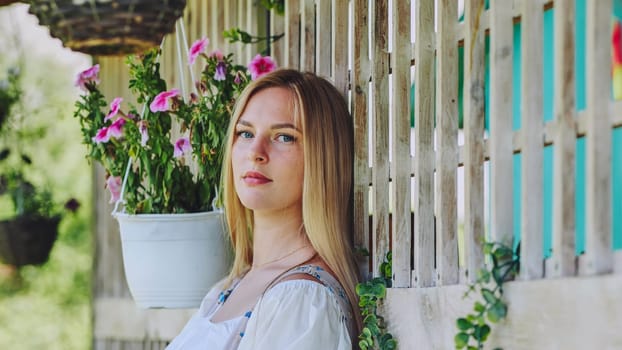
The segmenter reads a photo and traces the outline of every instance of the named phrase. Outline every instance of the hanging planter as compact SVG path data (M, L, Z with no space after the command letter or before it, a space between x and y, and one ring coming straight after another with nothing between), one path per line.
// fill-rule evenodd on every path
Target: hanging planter
M48 27L52 36L58 38L70 49L93 55L105 56L110 55L124 55L134 53L141 53L160 44L164 35L172 32L176 21L182 14L186 4L186 0L164 0L160 1L144 0L30 0L30 7L29 12L38 17L40 24Z
M131 215L123 213L113 213L120 227L124 268L129 289L136 303L143 308L197 308L213 284L223 278L229 270L232 260L232 253L224 227L222 211L213 211L187 214L147 214Z
M40 265L46 262L49 258L49 254L58 234L57 228L61 217L22 216L9 220L0 221L0 259L4 263L18 267L26 265Z
M0 0L0 7L5 6L18 2L18 0Z

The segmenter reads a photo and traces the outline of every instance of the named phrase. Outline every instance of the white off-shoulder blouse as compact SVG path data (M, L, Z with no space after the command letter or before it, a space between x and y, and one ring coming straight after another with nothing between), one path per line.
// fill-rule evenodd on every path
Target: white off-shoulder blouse
M222 284L215 286L205 297L199 309L186 325L182 331L168 346L166 350L193 350L197 349L222 350L253 350L322 349L351 350L352 315L350 306L343 290L334 277L319 267L312 265L304 265L289 271L286 275L304 273L314 276L318 281L300 279L282 281L269 288L260 298L254 308L243 315L223 322L211 322L212 317L237 285L235 280L231 288L222 291Z

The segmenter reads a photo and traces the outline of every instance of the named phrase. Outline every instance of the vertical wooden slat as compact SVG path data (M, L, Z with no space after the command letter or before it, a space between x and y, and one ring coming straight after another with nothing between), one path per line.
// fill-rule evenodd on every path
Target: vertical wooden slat
M410 56L411 52L410 31L410 1L393 1L392 15L393 29L391 38L393 51L391 56L393 90L392 109L392 160L391 165L393 210L392 215L392 257L393 287L410 287L411 267L411 240L410 167L412 160L410 154L410 107L409 103L410 83Z
M523 137L522 143L521 192L521 274L524 279L532 279L541 278L543 274L543 241L542 234L543 226L542 222L543 182L543 129L542 74L543 12L541 3L532 1L522 1L521 39L521 115L522 121L521 130Z
M300 65L301 69L306 71L315 72L315 30L316 32L315 23L315 7L314 0L302 0L301 9L301 48Z
M259 5L259 2L255 0L245 0L244 12L246 16L245 24L246 31L250 33L255 33L260 36L264 36L265 32L264 28L259 28L258 23L258 16L264 16L266 12L265 8ZM246 54L247 59L243 62L245 63L249 62L256 54L260 52L259 44L245 44Z
M286 37L282 37L282 38L271 44L270 52L270 56L276 60L278 66L283 67L286 65ZM283 15L277 14L275 10L272 10L270 14L270 35L279 35L285 32L286 29L285 24L285 19Z
M464 60L464 127L465 143L464 147L465 215L464 231L466 252L465 252L469 282L475 281L476 273L483 264L482 243L484 239L484 211L483 164L484 160L483 151L484 121L485 96L484 91L485 84L484 79L485 59L484 30L481 26L481 18L484 12L484 0L465 0L465 21Z
M587 8L586 50L587 110L586 140L586 252L584 270L585 274L600 274L610 272L613 265L611 227L611 144L612 140L608 108L610 102L611 76L611 23L612 1L591 1L586 4Z
M332 0L333 15L332 20L331 57L332 66L331 70L334 84L343 95L347 97L348 83L348 45L344 44L349 40L348 34L349 18L347 1Z
M433 108L434 94L434 0L422 0L415 3L416 29L415 54L415 149L415 170L414 175L415 179L414 230L415 279L414 284L418 287L428 287L434 285L434 242L435 238L434 217L434 116Z
M227 30L232 28L235 24L235 14L236 8L234 0L225 1L223 0L222 4L224 7L224 25ZM231 44L226 39L224 47L227 53L237 53L234 51L235 49L233 44ZM239 60L239 56L237 56Z
M512 102L513 42L512 0L497 0L490 4L491 33L490 38L490 135L489 143L490 149L491 240L511 247L513 239L513 202L512 198L513 178L512 122L513 116Z
M206 34L210 39L212 43L217 46L211 46L213 47L219 47L218 44L221 40L222 35L219 32L219 27L218 25L219 21L218 14L219 16L218 9L222 7L219 1L212 1L203 4L209 6L209 12L207 12L208 18L209 28L209 32L206 32ZM222 18L223 26L225 20ZM207 25L207 23L203 25Z
M351 109L354 121L355 147L354 192L354 247L371 252L369 244L369 182L368 171L369 167L368 134L368 104L370 73L369 48L368 0L354 0L352 8L353 18L353 39L351 43L353 63L352 82L352 105ZM358 255L360 277L367 280L369 273L369 257Z
M286 28L285 35L285 47L286 49L284 66L291 68L300 69L301 43L301 28L300 11L301 9L300 2L305 0L290 0L285 2L285 24Z
M458 85L457 81L458 67L457 40L454 29L457 22L457 3L453 0L440 0L438 4L437 46L436 65L437 69L436 80L436 102L437 138L436 165L438 182L436 186L437 192L435 196L438 210L436 210L436 224L437 240L436 249L438 284L445 285L458 283L458 252L457 229L457 172L456 167L458 154L457 147L458 123Z
M332 30L331 25L331 0L316 0L316 15L315 56L315 61L316 73L324 77L330 77L331 73L331 34Z
M372 62L373 100L373 114L372 137L374 145L372 168L372 181L374 201L373 230L373 249L372 272L374 276L378 274L380 265L389 249L388 219L389 211L389 128L389 108L388 83L389 79L388 34L388 0L379 0L374 3L372 16L374 23L372 34L373 51Z
M554 106L555 110L556 132L554 144L553 197L553 240L551 260L552 266L550 272L552 277L570 276L575 274L575 150L576 136L574 127L575 113L575 46L574 42L575 34L575 1L557 1L554 12L555 72L555 99Z

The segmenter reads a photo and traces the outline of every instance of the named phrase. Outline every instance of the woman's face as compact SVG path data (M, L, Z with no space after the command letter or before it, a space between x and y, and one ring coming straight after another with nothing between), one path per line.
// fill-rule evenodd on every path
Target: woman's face
M304 172L302 132L294 122L291 92L283 88L274 87L262 90L254 95L248 102L236 125L232 149L232 164L235 188L238 196L244 206L254 211L280 211L293 209L302 210L302 189Z

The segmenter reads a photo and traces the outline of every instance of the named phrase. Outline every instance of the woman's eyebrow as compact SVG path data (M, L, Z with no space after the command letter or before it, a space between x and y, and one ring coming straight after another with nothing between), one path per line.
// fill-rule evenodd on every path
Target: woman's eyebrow
M301 131L294 125L290 123L278 123L280 124L275 124L271 126L271 129L281 129L288 128L293 129L299 132Z
M270 129L274 130L279 129L284 129L288 128L289 129L293 129L298 132L301 132L294 124L290 123L279 123L271 125ZM253 127L253 124L249 122L242 119L239 119L237 123L237 124L242 125L248 127Z

